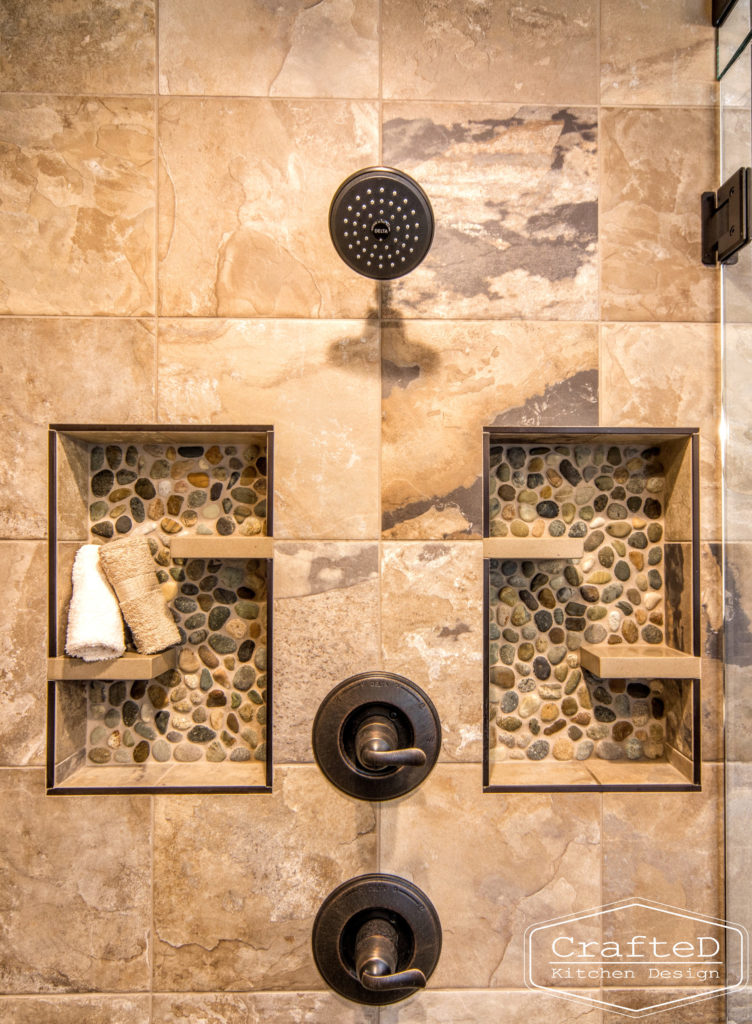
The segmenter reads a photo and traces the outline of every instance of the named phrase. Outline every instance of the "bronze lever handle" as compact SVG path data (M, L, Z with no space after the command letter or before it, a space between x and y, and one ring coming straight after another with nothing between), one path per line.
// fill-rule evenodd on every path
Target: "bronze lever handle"
M406 988L425 988L426 978L422 971L414 968L396 972L398 935L390 922L373 917L362 925L357 935L355 948L357 977L364 988L373 991L382 991Z
M415 747L400 748L396 729L389 719L379 715L369 719L360 726L355 739L356 755L359 762L366 768L377 769L392 766L423 766L426 762L426 754L421 748Z

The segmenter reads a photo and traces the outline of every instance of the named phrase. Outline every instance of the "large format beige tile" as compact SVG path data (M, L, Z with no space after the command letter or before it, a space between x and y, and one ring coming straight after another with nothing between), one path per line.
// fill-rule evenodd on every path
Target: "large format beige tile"
M601 1011L596 1007L552 997L547 993L534 991L494 990L434 991L429 981L429 988L405 1002L381 1009L380 1024L487 1024L498 1021L507 1024L527 1024L531 1021L541 1024L601 1024ZM599 998L598 990L592 992L593 998Z
M6 96L0 97L0 231L4 244L0 254L0 314L141 315L153 311L155 178L153 102L147 99Z
M724 326L724 349L723 372L724 407L727 435L724 455L725 465L724 483L725 487L725 536L728 541L746 541L752 539L752 450L749 427L752 416L752 389L749 384L752 377L752 324L726 322ZM745 252L737 265L724 270L724 287L728 286L745 263L750 265L749 254ZM741 293L745 307L749 306L750 289L748 283ZM748 309L746 316L752 320ZM724 312L728 313L728 303Z
M334 791L315 766L277 768L273 795L158 797L155 804L154 893L155 990L166 992L325 988L313 962L310 944L311 926L321 903L328 893L347 878L374 870L376 851L375 813L372 805L347 798Z
M382 329L382 511L384 536L433 539L481 536L482 427L490 425L591 425L598 420L598 352L597 327L584 323L511 322L386 321Z
M330 993L312 992L241 994L230 993L191 995L175 994L154 996L151 1024L274 1024L376 1024L378 1009L359 1006Z
M385 0L382 10L383 84L385 97L413 99L521 101L531 103L594 104L598 96L597 47L598 14L595 0L546 0L534 4L495 0L469 4L448 0Z
M3 820L14 825L5 829L0 861L0 909L3 925L0 935L0 990L6 994L70 992L139 992L149 988L150 873L150 806L147 798L119 796L46 798L42 769L4 769L0 771L0 805Z
M376 285L347 268L335 251L328 232L328 208L339 183L361 167L378 163L378 124L376 103L314 100L224 99L164 99L160 108L160 207L159 212L160 310L163 315L220 316L361 317L375 315Z
M105 996L90 995L73 997L42 996L29 998L0 997L0 1019L17 1024L151 1024L149 996L114 996L109 994Z
M603 109L600 124L600 143L603 156L600 210L601 281L601 318L607 320L650 321L715 321L718 315L718 274L701 263L698 192L717 187L715 110L671 107L659 109Z
M719 330L716 326L700 324L602 324L600 414L603 426L666 427L700 427L700 526L702 538L717 540L720 536L720 415L721 411Z
M482 794L480 765L437 765L420 788L405 798L383 804L381 815L381 870L408 878L422 889L435 906L443 926L442 954L431 987L476 988L524 988L523 939L526 926L600 904L600 796L587 794Z
M0 346L3 372L0 378L0 390L4 427L0 440L0 537L37 538L45 536L47 513L47 426L51 423L149 423L155 419L154 394L155 339L151 322L127 319L0 318Z
M67 0L53 4L46 0L5 0L0 7L0 36L3 45L0 54L0 92L50 92L72 94L114 94L153 93L155 88L155 0L102 0L94 5L88 0Z
M413 176L424 187L437 217L433 245L422 265L405 277L384 286L383 313L391 317L516 318L591 320L597 319L597 122L595 109L451 103L390 102L384 105L383 160Z
M175 94L258 96L376 97L378 93L378 0L323 0L301 4L298 0L286 0L272 5L264 0L228 0L214 7L209 19L202 0L160 0L160 92Z
M714 105L717 101L717 85L715 81L715 37L706 0L666 0L660 4L646 3L642 0L602 0L600 46L601 72L601 104Z
M3 712L0 718L0 763L7 765L41 764L44 759L45 744L46 660L46 548L42 542L0 542L0 562L3 566L4 598L0 614L0 690L3 696Z
M378 640L380 627L378 545L374 543L310 543L280 542L275 545L274 574L274 752L276 763L312 761L311 734L314 717L322 700L335 685L350 676L382 666Z
M481 543L385 542L382 546L382 568L381 639L385 669L406 676L425 690L436 706L441 721L442 742L441 759L479 762L482 756L483 648L483 570Z
M379 393L378 333L375 325L363 322L281 321L169 320L160 323L159 412L163 421L275 426L274 507L274 534L279 538L318 538L349 539L375 538L378 534Z
M603 795L603 903L635 896L702 914L723 918L723 765L704 764L703 769L703 788L701 793L607 793Z

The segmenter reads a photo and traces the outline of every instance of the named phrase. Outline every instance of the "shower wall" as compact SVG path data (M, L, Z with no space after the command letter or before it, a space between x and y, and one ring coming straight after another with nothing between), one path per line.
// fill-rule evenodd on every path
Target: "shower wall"
M723 916L718 278L699 260L699 192L717 186L714 42L705 0L429 0L232 0L208 6L195 0L6 0L0 11L0 409L0 548L5 580L0 651L0 786L5 827L0 845L0 1018L23 1024L317 1022L602 1022L601 1013L524 988L522 935L529 924L632 895ZM275 776L272 796L44 796L46 429L47 423L273 423L275 430ZM491 425L700 426L702 484L703 792L681 794L481 794L482 674L481 427ZM321 901L341 880L377 868L413 879L434 901L445 929L443 954L427 992L381 1012L343 1003L325 990L309 953L310 926ZM439 764L419 791L378 808L340 796L312 763L310 728L320 700L341 678L374 667L405 674L429 692L441 715L444 738ZM335 255L326 230L329 199L347 174L379 161L402 168L426 188L438 219L433 250L414 274L381 287L352 274ZM717 998L671 1018L713 1024L725 1019Z

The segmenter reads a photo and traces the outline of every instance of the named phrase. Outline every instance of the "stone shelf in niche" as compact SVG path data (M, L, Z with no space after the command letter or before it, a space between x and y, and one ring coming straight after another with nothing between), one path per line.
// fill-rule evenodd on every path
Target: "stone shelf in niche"
M49 436L49 624L47 790L50 794L128 792L271 792L272 775L272 565L273 429L267 426L52 425ZM148 540L160 584L181 635L181 645L160 655L143 657L131 650L122 658L98 667L64 656L71 572L76 551L82 543L100 543L141 534Z
M532 538L486 537L483 541L484 558L513 559L580 559L584 554L583 540L576 538L554 538L550 537Z
M690 678L699 677L702 658L662 645L654 646L643 644L611 646L599 644L595 645L584 643L580 649L580 660L582 666L594 675L604 679L619 678L649 677L662 679L669 678Z
M191 535L172 539L171 550L173 557L190 558L206 558L239 559L260 558L267 559L273 557L273 539L269 537L217 537L198 535Z
M48 658L47 674L50 680L151 680L163 673L176 667L177 661L177 650L171 649L161 653L150 655L142 655L135 652L128 652L121 657L106 661L92 662L85 662L81 659L64 656Z
M485 659L484 788L488 791L608 791L695 790L700 789L700 632L699 613L698 432L695 428L657 429L599 428L489 428L484 430L484 545L486 632Z

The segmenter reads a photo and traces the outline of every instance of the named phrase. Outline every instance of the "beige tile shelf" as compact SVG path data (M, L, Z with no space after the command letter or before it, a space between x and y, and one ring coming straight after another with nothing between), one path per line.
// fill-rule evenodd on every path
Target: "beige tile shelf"
M610 646L584 643L580 649L581 665L593 674L601 678L627 678L646 677L662 679L687 679L699 677L701 668L701 658L683 652L663 645L647 645L643 644Z
M594 787L615 788L687 789L687 775L667 759L611 762L595 758L584 762L571 762L530 764L521 761L493 763L489 766L489 784L494 790L511 791L522 789L530 791L549 791L553 788L586 791Z
M174 668L177 662L177 650L171 649L167 651L151 655L145 655L129 652L121 657L107 661L87 662L78 658L62 656L48 658L48 678L52 680L103 680L107 681L128 680L152 680L162 673Z
M273 538L265 536L259 537L221 537L197 535L175 536L170 546L172 556L176 558L213 558L226 560L239 559L269 559L273 557Z
M483 558L500 559L580 559L584 553L584 540L577 538L526 538L509 537L505 538L483 538Z

